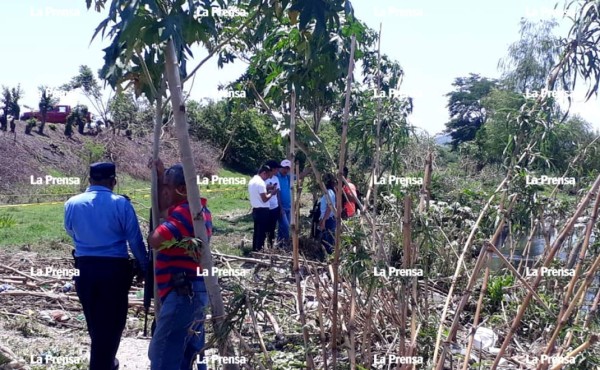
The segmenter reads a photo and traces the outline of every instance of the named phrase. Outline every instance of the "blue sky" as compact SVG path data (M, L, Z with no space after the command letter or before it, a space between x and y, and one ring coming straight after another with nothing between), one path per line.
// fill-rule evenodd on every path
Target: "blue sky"
M399 61L405 71L405 79L400 91L415 97L415 108L409 122L433 134L442 131L448 119L445 94L452 90L451 84L455 78L473 73L488 77L499 77L498 61L505 56L509 45L519 39L519 18L546 18L550 16L556 2L539 0L506 0L502 2L487 2L472 0L445 1L403 0L353 0L353 4L358 17L376 30L383 23L382 52ZM0 42L2 53L0 65L0 85L15 86L20 82L25 91L23 104L36 107L38 98L37 86L44 84L55 88L66 82L77 73L79 65L88 65L96 72L103 64L103 49L109 41L99 39L89 44L94 29L103 18L101 14L85 9L85 0L0 0L0 12L3 16L0 25L0 31L5 35ZM234 79L242 73L244 65L240 62L219 70L214 59L200 69L191 93L192 100L216 96L218 85ZM600 130L600 110L595 97L585 104L581 100L584 85L574 92L575 102L571 112L580 114ZM77 94L69 94L60 101L65 104L87 103L86 98ZM565 19L556 33L566 36L569 25ZM195 52L197 62L206 54L196 47Z

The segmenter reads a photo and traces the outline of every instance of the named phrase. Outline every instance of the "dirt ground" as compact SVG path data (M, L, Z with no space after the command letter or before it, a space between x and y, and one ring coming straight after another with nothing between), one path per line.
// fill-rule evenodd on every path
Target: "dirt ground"
M37 272L48 266L67 269L72 268L70 259L65 257L42 257L33 252L4 253L0 253L0 330L0 344L10 349L16 356L34 369L39 356L50 355L74 358L74 362L88 362L90 340L87 334L84 316L69 278L65 277L54 278L36 276ZM143 338L143 309L141 305L140 287L133 286L130 292L130 308L126 327L118 354L118 358L123 369L145 370L149 368L147 353L149 338ZM72 369L82 368L72 364Z
M59 366L60 370L87 369L90 342L82 310L70 278L40 276L38 272L49 266L59 269L72 269L71 258L66 256L48 256L26 251L12 252L0 251L0 370L17 368L34 370L51 369L40 363L42 357L47 355L74 358L77 363ZM247 269L250 279L246 278L244 284L249 291L243 294L259 294L274 277L278 281L276 289L281 292L268 297L267 304L273 314L270 318L257 312L258 325L264 336L269 350L283 350L286 345L295 345L301 338L295 334L282 341L280 332L275 340L274 326L287 331L294 327L295 304L292 295L293 286L289 277L290 262L276 253L265 254L262 263L251 263L255 255L245 261L219 256L215 257L218 265ZM144 317L142 284L134 285L130 291L128 319L117 357L122 369L143 370L150 369L147 354L150 339L143 336ZM252 343L256 333L249 316L242 314L242 319L236 327L248 342L248 356L261 351L256 343ZM240 281L225 278L219 280L226 304L239 299ZM296 356L295 350L277 355L283 363ZM22 367L6 367L7 359L12 360L22 360ZM10 350L12 354L7 355L2 348ZM149 317L148 328L152 319L152 313ZM207 333L211 333L211 328L207 325Z

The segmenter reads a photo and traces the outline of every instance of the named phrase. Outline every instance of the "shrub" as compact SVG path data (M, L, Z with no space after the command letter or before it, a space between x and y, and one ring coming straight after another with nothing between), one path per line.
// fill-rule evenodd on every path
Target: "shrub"
M32 118L28 120L25 128L25 132L26 134L30 134L32 129L37 125L37 120L33 118Z
M88 165L97 162L103 161L106 153L106 147L101 143L96 143L92 141L89 141L84 144L84 155L88 162Z
M73 123L75 122L75 118L72 113L67 118L67 122L65 126L64 135L70 138L72 136L73 132Z

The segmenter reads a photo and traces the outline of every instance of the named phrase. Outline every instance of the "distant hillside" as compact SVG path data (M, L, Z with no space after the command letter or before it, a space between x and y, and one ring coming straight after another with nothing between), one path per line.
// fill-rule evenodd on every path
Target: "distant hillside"
M38 134L35 128L30 136L24 133L24 122L18 122L16 140L13 133L0 131L0 192L13 193L23 190L29 186L31 177L57 176L80 177L83 183L87 182L89 164L98 161L112 161L116 163L118 174L127 174L136 179L150 180L150 172L147 168L147 163L151 155L152 145L150 137L128 139L123 136L113 135L109 132L104 132L96 136L74 134L70 140L63 135L64 125L54 124L55 130L51 129L52 125L47 125L43 136ZM208 144L193 141L192 145L197 173L203 176L210 176L217 173L220 167L218 159L219 153ZM161 157L167 166L179 162L178 148L176 139L166 133L160 147Z
M438 134L434 137L436 144L441 145L448 145L451 143L452 139L451 135L449 134L445 134L441 133L439 134Z

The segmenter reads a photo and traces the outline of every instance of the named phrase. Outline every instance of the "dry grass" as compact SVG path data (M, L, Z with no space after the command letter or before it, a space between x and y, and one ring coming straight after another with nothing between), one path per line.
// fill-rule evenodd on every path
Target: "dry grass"
M135 179L149 180L150 174L146 166L151 153L151 138L136 138L130 139L105 132L97 136L74 134L70 140L64 136L62 125L57 125L56 131L46 130L46 135L39 135L36 130L30 135L24 135L21 124L17 129L16 139L12 133L0 131L0 192L12 193L29 185L31 176L44 176L49 174L80 177L86 180L89 163L101 160L114 161L117 165L117 171L122 174L126 173ZM210 176L217 173L220 167L217 151L209 143L193 141L192 146L197 172L202 176ZM169 137L165 137L161 146L161 156L167 165L178 163L179 156L176 139Z

